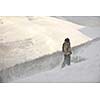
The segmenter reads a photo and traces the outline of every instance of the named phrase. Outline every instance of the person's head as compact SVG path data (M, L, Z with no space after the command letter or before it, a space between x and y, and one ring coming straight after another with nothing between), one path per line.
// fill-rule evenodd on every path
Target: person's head
M65 42L69 43L71 41L69 40L71 39L67 38L66 37Z

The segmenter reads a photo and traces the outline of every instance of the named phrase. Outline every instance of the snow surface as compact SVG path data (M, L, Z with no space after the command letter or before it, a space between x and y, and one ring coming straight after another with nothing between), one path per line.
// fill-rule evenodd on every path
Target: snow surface
M65 20L66 19L62 20L50 17L24 17L20 18L16 17L11 17L7 18L1 18L5 21L1 23L1 24L5 22L5 25L1 26L0 26L1 30L5 35L1 34L0 47L1 47L0 52L1 53L0 64L1 71L0 72L0 81L3 82L100 82L100 78L99 80L100 74L100 37L99 32L100 28L98 23L94 24L89 23L91 24L88 25L87 21L84 21L85 25L79 25L75 23L70 22ZM61 70L61 66L63 62L63 53L61 52L61 48L63 41L66 36L66 35L71 38L72 45L73 49L72 48L73 52L71 62L71 66L67 66ZM38 45L34 45L34 42L37 42L38 39ZM14 34L17 35L15 34L19 33L17 37L14 37ZM13 29L14 33L10 33L11 29ZM26 31L31 33L30 34L30 35L25 33ZM17 26L16 28L12 28L13 25ZM94 19L90 19L94 22L95 23ZM40 46L43 44L44 48ZM5 27L4 30L1 27ZM35 34L31 34L32 31ZM77 19L77 20L81 22L82 21ZM9 26L11 27L9 29L8 26ZM26 34L25 36L24 38L24 34ZM13 34L13 36L10 35ZM11 25L8 24L10 23ZM17 32L16 30L17 27ZM36 29L35 31L33 30Z
M43 17L37 16L39 17L0 17L0 70L8 68L21 63L35 59L41 57L45 55L51 54L57 51L61 50L63 41L67 37L69 37L71 40L72 47L88 41L92 39L83 34L79 31L77 30L83 28L83 26L78 25L68 21L65 21L58 19L50 17Z

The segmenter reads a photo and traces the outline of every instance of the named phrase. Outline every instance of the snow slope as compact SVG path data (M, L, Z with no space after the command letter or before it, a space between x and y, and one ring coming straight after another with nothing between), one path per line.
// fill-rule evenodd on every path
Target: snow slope
M79 25L71 22L58 19L50 17L42 17L36 16L38 17L0 17L0 70L8 68L15 65L41 57L45 55L51 54L54 52L61 50L62 46L62 44L65 38L68 37L71 39L72 47L88 41L92 39L83 34L78 30L84 27Z

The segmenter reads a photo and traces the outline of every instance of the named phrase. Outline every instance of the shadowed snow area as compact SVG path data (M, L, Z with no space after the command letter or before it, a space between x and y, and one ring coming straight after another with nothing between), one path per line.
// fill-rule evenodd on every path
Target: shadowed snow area
M16 65L9 68L5 69L1 71L0 72L0 76L1 82L9 82L13 80L14 80L28 76L33 75L37 73L53 69L54 68L58 66L56 65L60 65L61 61L63 56L60 56L63 54L60 52L55 52L57 53L53 53L52 55L47 55L43 57L41 57L37 59L31 61L27 61L23 63L19 64L16 64Z
M57 18L68 21L75 23L79 25L90 27L98 27L99 26L100 28L100 17L98 16L54 16Z

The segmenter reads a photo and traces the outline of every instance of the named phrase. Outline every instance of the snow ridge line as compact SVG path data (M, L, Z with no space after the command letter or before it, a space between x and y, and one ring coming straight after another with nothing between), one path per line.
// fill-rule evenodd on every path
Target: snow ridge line
M0 72L0 82L8 82L13 80L16 79L31 75L41 72L53 69L54 68L61 63L62 57L63 57L61 53L57 52L56 52L51 55L47 55L34 60L25 62L20 64L16 64L16 65L9 68L5 69L1 71Z
M87 42L74 47L72 47L72 49L73 51L81 47L86 46L86 48L89 44L90 45L95 42L100 41L100 37L98 37L94 39Z

